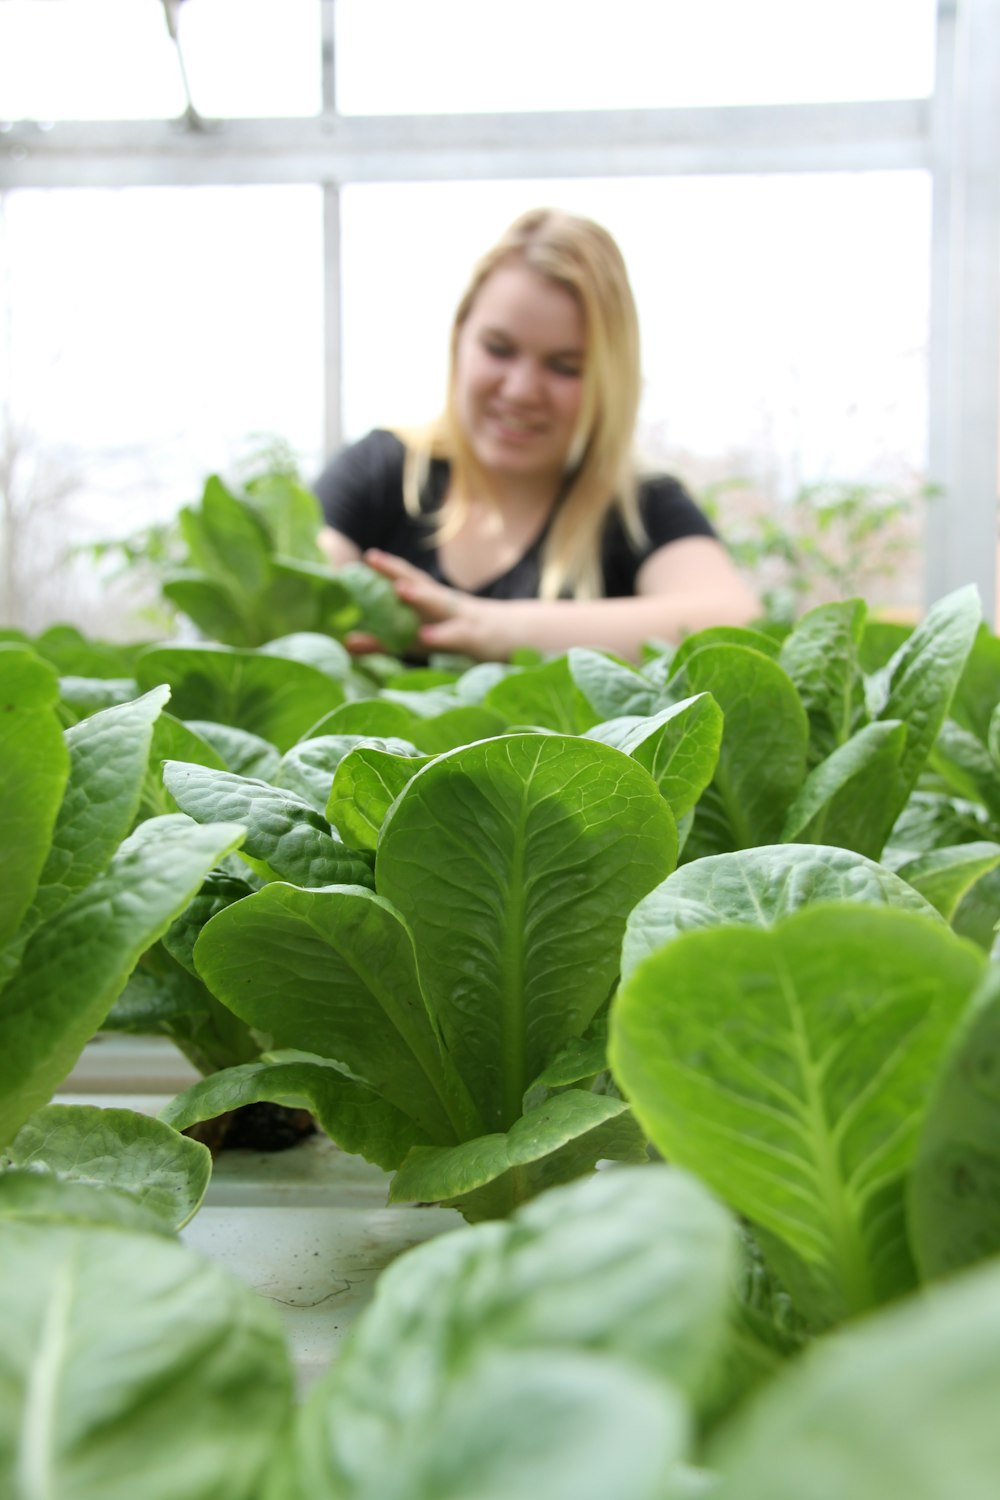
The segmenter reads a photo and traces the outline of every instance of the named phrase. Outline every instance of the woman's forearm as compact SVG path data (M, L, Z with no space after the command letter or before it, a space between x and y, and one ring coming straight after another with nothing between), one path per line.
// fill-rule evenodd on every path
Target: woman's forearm
M558 653L577 645L607 650L628 658L638 659L643 643L654 639L678 642L689 633L714 624L746 625L758 613L751 597L649 596L588 601L496 601L473 599L452 617L423 627L420 638L430 649L463 651L480 659L507 659L520 647L531 647L544 652Z

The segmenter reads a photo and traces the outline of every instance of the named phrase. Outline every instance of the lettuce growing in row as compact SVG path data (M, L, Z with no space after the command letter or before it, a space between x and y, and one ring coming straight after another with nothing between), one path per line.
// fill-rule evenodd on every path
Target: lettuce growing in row
M675 1168L614 1169L548 1193L501 1224L478 1225L441 1237L406 1254L385 1273L338 1360L296 1413L264 1486L265 1500L455 1500L471 1494L492 1500L529 1492L553 1500L598 1500L609 1493L638 1500L717 1494L729 1500L828 1500L832 1496L985 1497L993 1493L1000 1454L992 1412L1000 1386L996 1315L998 1272L995 1264L861 1320L847 1332L820 1337L795 1360L781 1361L725 1417L707 1425L703 1404L744 1333L731 1322L740 1241L738 1225L697 1181Z
M212 874L198 903L147 956L112 1020L117 1025L167 1031L204 1071L251 1060L260 1052L251 1027L230 1016L194 969L194 938L207 916L276 878L306 888L348 882L372 886L371 860L390 806L411 779L459 736L498 736L526 720L535 733L568 733L623 749L651 773L679 823L681 858L697 867L697 851L714 840L753 847L776 829L805 842L818 828L836 843L878 851L908 785L920 772L969 652L978 607L970 590L941 603L876 679L861 672L865 611L859 602L815 610L780 644L754 631L708 630L636 669L603 653L578 650L536 665L411 672L363 699L351 698L350 664L336 642L305 633L248 653L216 647L162 647L139 652L134 669L142 683L166 675L182 719L159 716L151 759L183 760L159 787L154 774L146 779L143 806L164 811L178 804L198 819L230 817L246 826L244 882L231 871ZM899 868L947 916L1000 860L1000 844L983 840L933 850L931 857ZM202 716L213 711L241 722L224 726ZM373 742L375 726L406 736ZM257 767L268 779L243 774Z
M865 608L858 602L815 610L780 644L753 631L703 631L674 653L654 657L638 670L599 652L576 650L545 664L406 673L370 698L346 700L311 725L303 738L261 765L268 782L221 770L212 746L191 756L180 739L174 741L188 765L169 768L164 792L195 817L235 817L247 826L248 885L205 896L179 952L149 956L114 1024L167 1030L204 1070L251 1060L257 1050L250 1027L224 1022L217 1001L193 967L193 937L206 915L275 877L306 888L349 880L371 885L370 861L389 807L414 775L458 736L503 734L511 723L528 720L535 731L574 734L622 748L653 774L680 824L682 858L697 866L696 851L713 827L723 840L753 845L778 826L799 839L820 828L847 846L880 850L900 797L900 766L906 744L911 745L903 786L920 773L934 729L949 703L974 631L975 597L966 590L940 605L925 631L912 633L877 680L861 672ZM221 663L231 672L242 654L194 647L149 652L141 671L170 673L187 714L231 701L230 717L259 726L286 743L279 702L261 696L253 672L287 667L289 683L303 669L334 687L341 664L317 654L338 648L306 635L251 654L226 688L210 676ZM985 840L945 848L902 871L946 916L1000 859L1000 844ZM205 719L191 718L177 729L222 740ZM912 709L909 724L884 716L894 707ZM702 691L675 702L677 693L703 682ZM267 721L249 706L268 700ZM299 726L317 706L305 700Z
M998 1266L992 1264L865 1318L777 1367L725 1417L706 1427L703 1403L739 1336L730 1323L740 1243L738 1224L699 1182L674 1167L616 1168L545 1194L507 1221L462 1228L404 1254L380 1279L373 1303L358 1320L337 1362L296 1407L286 1345L274 1313L258 1297L167 1235L127 1224L42 1223L0 1216L0 1254L9 1273L0 1289L0 1313L11 1334L0 1353L6 1399L0 1418L0 1487L14 1495L58 1494L62 1500L115 1500L136 1495L212 1500L497 1500L528 1493L550 1500L663 1500L708 1493L733 1500L826 1500L832 1495L984 1498L994 1492L1000 1449L993 1413L1000 1391Z
M21 1126L0 1177L0 1239L24 1265L35 1254L45 1295L21 1311L6 1373L17 1418L0 1442L0 1472L56 1482L70 1500L113 1494L107 1476L134 1474L159 1453L164 1493L257 1496L266 1457L266 1499L614 1494L654 1500L710 1487L726 1499L838 1493L939 1497L943 1461L952 1493L990 1494L998 1467L984 1405L996 1399L994 1268L912 1297L913 1288L999 1251L996 969L947 927L997 856L989 837L931 846L939 858L922 871L896 836L937 775L950 711L960 723L971 657L965 599L944 604L927 632L875 676L843 671L858 646L858 610L833 607L782 643L753 644L744 633L693 640L636 671L593 652L491 676L480 673L460 700L460 676L364 701L345 698L329 717L370 709L408 714L409 725L472 709L509 732L447 752L406 743L326 746L311 730L281 752L273 745L266 778L169 750L210 722L192 717L175 732L157 693L95 715L52 737L36 716L38 743L70 747L68 782L83 785L88 745L94 765L130 740L128 771L118 762L100 795L59 801L46 790L46 762L11 737L12 825L34 853L34 892L25 908L7 896L7 971L15 977L35 937L99 879L102 859L79 828L120 840L159 796L196 802L199 822L227 805L255 847L243 880L213 859L195 903L154 929L154 948L195 966L238 1026L274 1047L265 1060L232 1071L181 1098L174 1121L215 1108L226 1095L308 1101L340 1142L397 1171L393 1194L459 1204L471 1219L502 1214L539 1194L507 1224L480 1224L400 1260L341 1363L290 1426L282 1356L268 1335L272 1375L260 1375L255 1353L240 1374L213 1329L204 1413L191 1416L190 1456L167 1452L180 1410L169 1394L189 1347L152 1333L164 1364L144 1384L124 1361L120 1422L79 1425L84 1382L69 1371L47 1430L83 1433L80 1444L18 1445L39 1432L32 1353L52 1349L41 1335L65 1309L73 1331L106 1297L67 1292L68 1256L82 1273L119 1265L116 1246L153 1264L133 1211L115 1199L118 1228L62 1228L39 1250L45 1198L75 1157L82 1120L38 1111ZM782 672L807 727L794 843L745 806L766 772L769 725L744 721L754 777L734 766L741 710L719 653L757 652L747 680L788 703ZM549 1196L550 1184L588 1170L597 1155L645 1158L647 1136L673 1164L611 1169ZM355 858L370 881L324 883L312 833ZM253 1445L225 1406L260 1379ZM21 805L66 807L42 838ZM698 857L698 838L745 840L746 848ZM139 1138L106 1202L146 1160ZM147 758L185 760L151 788ZM188 1261L174 1258L171 1286L198 1278ZM210 1288L217 1311L243 1315L221 1286ZM62 1183L85 1218L86 1181ZM694 823L675 870L676 822ZM893 870L849 846L893 851ZM610 1001L613 1077L602 1042ZM166 1222L191 1211L182 1189ZM140 1302L128 1304L130 1329L143 1328ZM532 733L509 733L523 707Z

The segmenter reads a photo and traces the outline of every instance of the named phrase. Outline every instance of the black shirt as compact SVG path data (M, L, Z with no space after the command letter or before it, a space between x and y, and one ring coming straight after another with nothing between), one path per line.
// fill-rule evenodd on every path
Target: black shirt
M446 493L450 468L445 460L432 459L428 480L421 495L422 516L414 516L406 509L403 498L404 443L394 434L379 428L335 455L314 485L328 525L363 549L374 547L401 557L447 585L433 537L433 524ZM606 522L601 547L601 563L605 597L633 597L637 574L643 562L662 545L693 535L715 537L714 528L679 481L669 476L642 477L638 488L639 510L647 538L638 548L628 537L619 513L613 509ZM498 599L538 598L541 550L548 526L516 563L497 577L473 591L477 596Z

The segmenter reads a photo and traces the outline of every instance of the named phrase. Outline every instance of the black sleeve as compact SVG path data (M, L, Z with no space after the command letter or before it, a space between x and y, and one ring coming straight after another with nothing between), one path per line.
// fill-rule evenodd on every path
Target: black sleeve
M404 444L392 433L379 429L340 451L327 465L312 487L321 504L326 523L361 548L384 546L396 527L403 509L402 487L404 456Z
M640 486L639 503L640 513L649 541L645 556L649 556L660 547L674 541L690 536L717 537L715 529L685 487L670 475L644 480Z
M681 482L670 476L657 476L642 479L639 486L639 510L646 537L640 546L627 536L620 513L613 511L606 524L602 547L603 586L606 597L630 597L635 594L637 574L643 563L660 547L689 536L716 537L716 531Z

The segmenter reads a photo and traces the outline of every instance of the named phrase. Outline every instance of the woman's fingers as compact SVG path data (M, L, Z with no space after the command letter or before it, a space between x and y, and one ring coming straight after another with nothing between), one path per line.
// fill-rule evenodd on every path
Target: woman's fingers
M496 602L483 600L438 582L422 570L393 555L372 548L364 554L364 561L393 583L398 597L414 609L422 622L417 638L425 649L449 650L486 660L495 658L497 646L494 636Z
M413 608L426 623L445 620L457 613L465 596L458 591L437 582L420 569L393 555L372 549L364 554L364 560L393 583L398 597Z
M429 576L418 568L395 555L376 549L367 549L363 555L363 561L375 570L392 581L425 578Z
M382 643L376 636L362 632L350 632L343 638L343 644L350 653L356 655L363 655L383 652L385 649Z
M458 618L422 627L419 633L419 640L423 649L429 652L444 652L470 656L478 660L492 659L488 649L484 652L479 633L472 622Z
M396 584L396 592L399 599L411 606L426 623L434 623L447 620L461 611L462 596L443 586L432 583L427 584L405 580Z
M344 638L342 643L352 656L362 657L373 654L386 655L395 655L396 651L391 651L379 638L364 632L349 632ZM406 649L406 656L425 657L429 648L418 636Z

